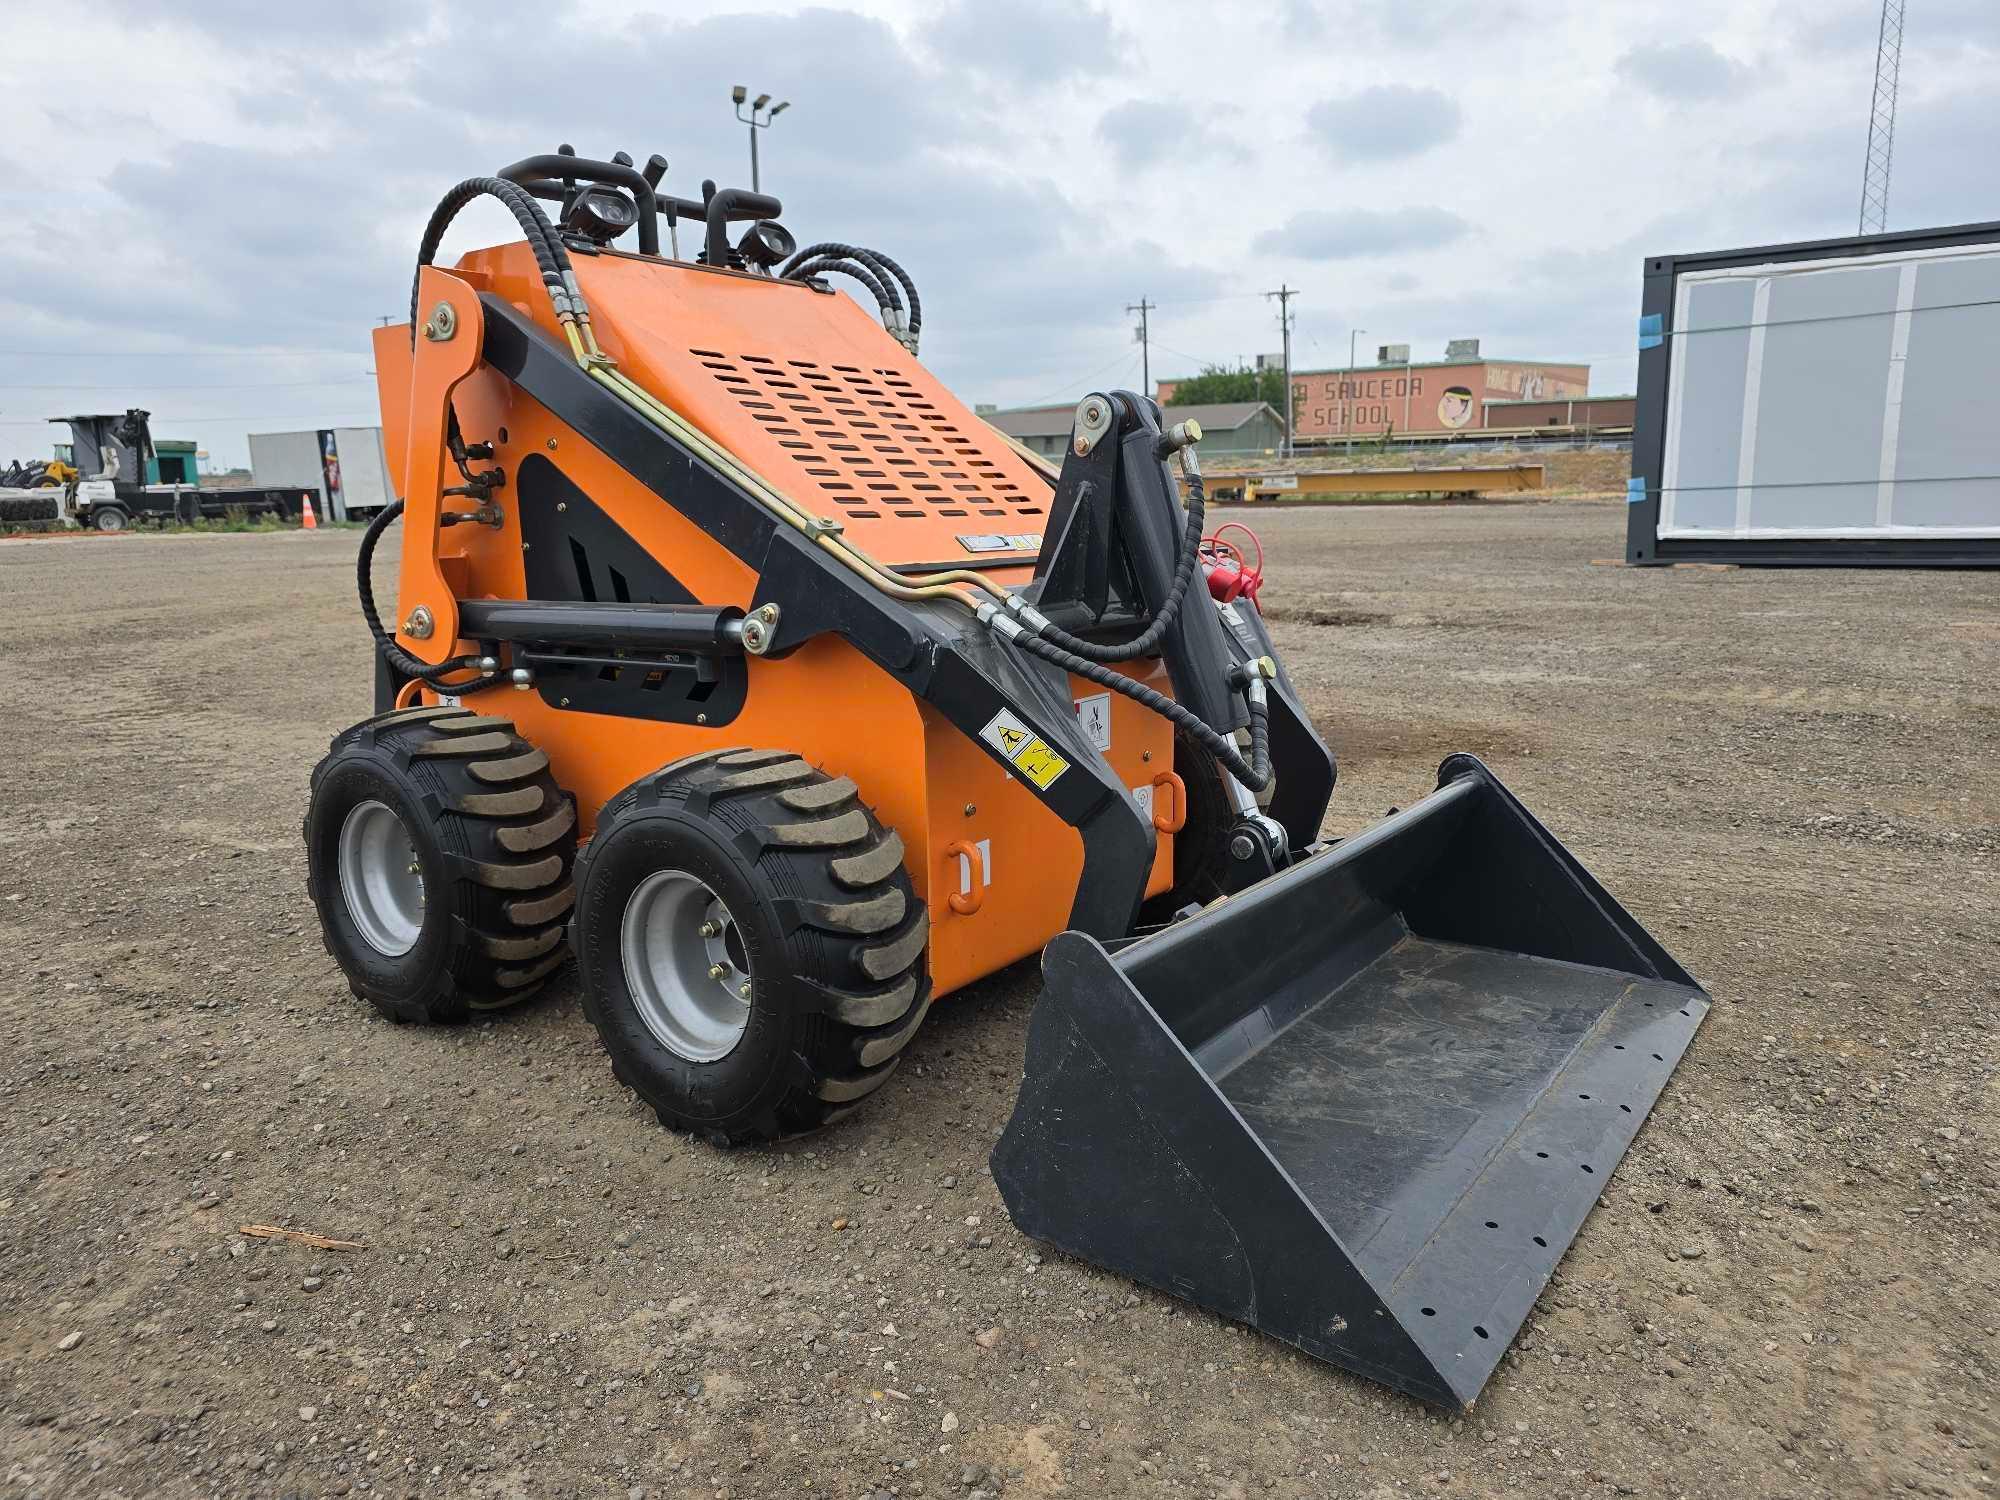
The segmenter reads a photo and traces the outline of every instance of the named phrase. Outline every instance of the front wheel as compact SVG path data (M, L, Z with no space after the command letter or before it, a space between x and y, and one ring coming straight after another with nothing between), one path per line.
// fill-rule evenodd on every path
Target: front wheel
M572 904L576 833L574 805L550 777L547 756L522 739L507 720L458 707L440 706L404 710L372 718L338 736L314 772L305 827L309 895L317 909L327 950L344 971L354 992L395 1020L451 1023L517 1003L534 994L563 957L564 920Z
M686 759L643 779L608 802L578 863L576 941L585 1005L621 1080L655 1109L663 1123L723 1144L772 1139L815 1128L886 1083L927 1012L927 919L904 868L902 843L861 803L852 780L828 776L786 751L727 750Z
M126 530L129 522L128 516L122 508L113 506L95 508L92 513L92 524L97 531L108 533L114 533Z

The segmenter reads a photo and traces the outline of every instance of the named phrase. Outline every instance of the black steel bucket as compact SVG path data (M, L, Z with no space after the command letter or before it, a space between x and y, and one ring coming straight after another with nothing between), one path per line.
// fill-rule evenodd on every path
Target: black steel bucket
M1078 932L1059 935L1043 954L1044 988L1030 1025L1023 1091L991 1162L1014 1222L1026 1233L1426 1400L1461 1407L1478 1395L1707 1014L1709 997L1474 757L1447 759L1435 793L1369 830L1115 954Z

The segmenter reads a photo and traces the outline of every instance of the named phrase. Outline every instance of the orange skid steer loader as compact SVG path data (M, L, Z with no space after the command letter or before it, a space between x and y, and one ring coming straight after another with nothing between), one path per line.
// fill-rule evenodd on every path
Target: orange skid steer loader
M1029 1234L1437 1403L1469 1403L1505 1350L1707 1012L1705 994L1476 759L1452 756L1431 795L1344 843L1319 841L1336 767L1285 676L1235 550L1206 539L1195 429L1128 391L1087 395L1059 470L1020 450L959 404L916 358L923 311L912 278L888 255L833 241L798 250L769 196L706 184L698 201L662 193L663 159L590 161L565 149L454 187L423 237L409 323L375 334L384 427L401 498L364 535L357 581L377 653L377 715L340 734L314 773L304 837L324 939L357 993L397 1020L455 1022L530 998L573 950L585 1006L621 1079L673 1126L728 1145L822 1127L886 1084L935 999L1040 952L1045 985L1028 1032L1023 1089L992 1166L1014 1221ZM430 262L454 214L478 197L509 209L522 237L441 270ZM395 621L378 614L369 566L384 529L404 523ZM832 289L835 277L868 293L882 316Z

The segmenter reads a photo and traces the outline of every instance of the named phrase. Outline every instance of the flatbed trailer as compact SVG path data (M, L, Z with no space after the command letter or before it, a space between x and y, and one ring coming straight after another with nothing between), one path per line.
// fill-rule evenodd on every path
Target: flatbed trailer
M1513 493L1543 489L1546 469L1540 464L1511 465L1305 471L1280 473L1211 471L1208 481L1208 498L1219 503L1272 501L1302 503L1378 495L1433 495L1448 498L1466 498L1502 492Z

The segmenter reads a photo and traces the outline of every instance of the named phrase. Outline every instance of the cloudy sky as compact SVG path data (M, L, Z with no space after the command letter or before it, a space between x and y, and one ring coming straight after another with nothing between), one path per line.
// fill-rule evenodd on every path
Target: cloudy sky
M569 140L586 154L667 155L670 188L695 197L702 176L747 183L747 146L727 98L731 83L793 101L763 141L765 178L798 235L875 245L904 260L926 297L925 357L966 400L1027 404L1140 381L1128 302L1152 300L1156 378L1279 347L1270 287L1297 286L1299 365L1344 364L1351 330L1436 358L1448 337L1480 336L1489 355L1589 361L1597 392L1629 391L1642 256L1853 232L1879 10L1875 0L1119 0L905 0L837 5L361 0L288 8L241 0L114 0L92 7L14 0L0 8L0 223L0 458L46 451L45 415L148 405L159 436L197 438L220 462L242 462L246 432L376 422L366 330L406 304L414 247L433 204L452 182ZM2000 219L2000 0L1910 0L1891 227ZM511 236L511 220L490 204L465 214L446 252Z

